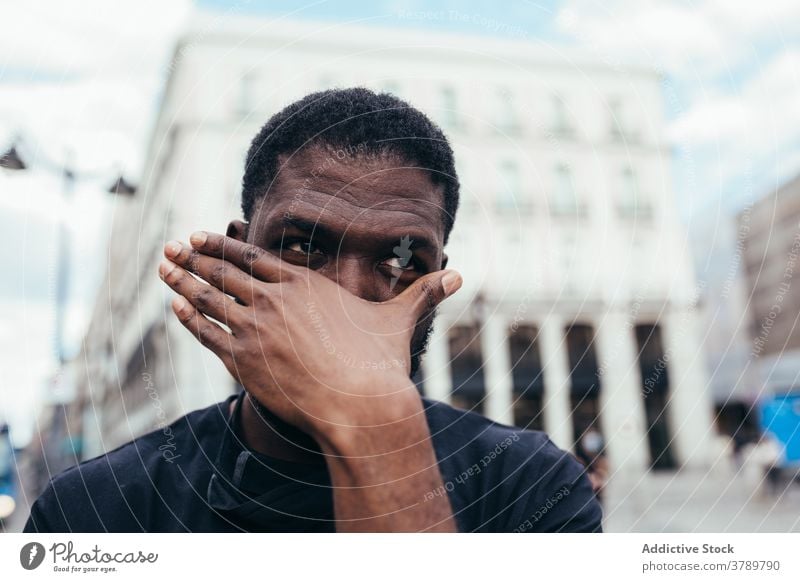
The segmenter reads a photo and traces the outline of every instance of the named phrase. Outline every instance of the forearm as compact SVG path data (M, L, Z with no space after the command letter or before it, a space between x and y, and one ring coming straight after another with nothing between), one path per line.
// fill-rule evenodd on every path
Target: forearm
M318 438L327 461L333 487L334 508L338 532L369 531L415 532L422 531L455 532L456 528L448 496L436 496L431 499L426 493L442 490L443 481L438 466L423 408L419 396L413 397L391 397L392 419L377 426L350 428L339 427Z

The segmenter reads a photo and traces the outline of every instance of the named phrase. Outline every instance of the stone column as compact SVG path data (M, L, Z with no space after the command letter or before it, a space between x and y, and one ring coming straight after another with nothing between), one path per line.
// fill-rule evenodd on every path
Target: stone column
M452 379L450 371L450 358L447 332L450 325L440 317L435 324L429 340L427 352L422 361L422 369L425 393L427 397L444 402L449 402L452 390Z
M608 311L596 323L596 339L601 387L599 416L605 440L611 476L618 481L622 478L631 477L637 478L647 470L649 462L649 447L646 432L646 423L634 329L635 321L624 313Z
M513 380L511 373L511 366L508 337L508 331L506 318L500 314L494 313L486 320L481 331L480 339L484 370L484 378L486 390L485 413L488 418L506 424L513 424L512 400Z
M544 428L553 442L561 448L567 450L573 450L574 446L573 437L573 425L571 415L570 391L571 387L567 348L564 332L564 324L561 317L550 315L541 324L538 334L538 342L541 353L544 381L543 413L544 417Z
M704 467L710 464L711 446L711 438L714 432L712 403L708 391L708 380L704 366L703 353L698 339L697 328L697 314L689 308L671 314L659 321L664 345L664 360L668 373L669 385L668 418L675 456L678 463L687 466Z

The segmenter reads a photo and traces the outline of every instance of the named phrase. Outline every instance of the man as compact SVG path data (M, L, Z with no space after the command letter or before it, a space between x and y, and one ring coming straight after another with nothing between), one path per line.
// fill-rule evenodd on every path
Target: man
M169 242L158 274L177 295L171 306L179 320L205 346L214 352L243 387L242 394L181 418L169 427L170 443L166 449L164 431L157 431L58 475L34 505L25 531L600 531L601 513L579 463L540 433L503 426L472 413L421 398L411 379L423 354L437 304L458 290L462 278L447 267L444 249L459 202L452 150L443 134L425 115L393 96L360 88L313 93L272 117L252 142L244 173L242 203L245 221L231 221L227 234L193 233L188 244Z

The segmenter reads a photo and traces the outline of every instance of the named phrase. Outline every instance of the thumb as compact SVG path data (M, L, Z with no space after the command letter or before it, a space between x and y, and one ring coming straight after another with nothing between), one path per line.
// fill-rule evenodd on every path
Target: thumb
M392 300L391 303L401 305L413 315L415 321L428 312L432 311L436 306L459 290L463 282L461 275L456 270L441 270L424 276L418 279L402 293Z

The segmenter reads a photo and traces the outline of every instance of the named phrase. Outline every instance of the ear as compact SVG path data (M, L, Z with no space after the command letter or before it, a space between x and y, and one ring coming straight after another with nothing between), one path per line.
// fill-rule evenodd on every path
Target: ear
M226 235L241 242L247 242L247 237L249 229L249 223L237 219L230 222L227 228Z

